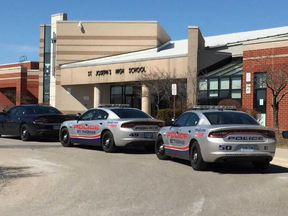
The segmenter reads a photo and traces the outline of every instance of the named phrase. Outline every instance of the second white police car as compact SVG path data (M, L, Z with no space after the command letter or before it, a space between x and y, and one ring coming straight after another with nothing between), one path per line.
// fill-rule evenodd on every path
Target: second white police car
M226 106L194 106L195 110L188 111L184 113L170 126L161 128L159 132L155 146L156 155L160 159L166 159L173 157L190 160L193 170L202 170L206 168L207 163L216 162L225 162L234 161L238 162L245 161L251 162L255 168L266 169L274 156L276 148L275 132L271 129L260 125L254 118L243 112L233 111L234 107Z

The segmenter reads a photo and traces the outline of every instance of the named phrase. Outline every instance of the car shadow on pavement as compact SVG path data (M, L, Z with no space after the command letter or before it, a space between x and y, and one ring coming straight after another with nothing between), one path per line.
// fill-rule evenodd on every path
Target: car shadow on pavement
M154 154L156 153L146 151L144 148L140 147L117 147L117 148L116 152L112 153L113 154L145 154ZM102 151L104 153L101 146L97 146L89 145L80 144L78 145L74 145L74 147L83 149L92 150Z
M31 168L32 170L32 167L6 167L0 166L0 190L7 185L10 181L11 180L22 178L35 177L37 177L42 176L41 173L35 173L30 171Z
M38 142L58 142L60 143L59 139L56 137L33 137L31 141L26 141L29 142L33 143ZM21 140L20 137L16 136L4 136L0 139L6 140L4 139L13 140L17 140L21 141ZM23 143L27 143L23 141L22 141Z
M254 168L251 163L209 163L206 170L203 171L206 172L213 172L221 174L273 174L288 173L288 168L273 164L270 164L269 168L266 170L259 170ZM180 159L176 158L172 158L171 161L185 165L186 165L192 168L190 162L190 161Z

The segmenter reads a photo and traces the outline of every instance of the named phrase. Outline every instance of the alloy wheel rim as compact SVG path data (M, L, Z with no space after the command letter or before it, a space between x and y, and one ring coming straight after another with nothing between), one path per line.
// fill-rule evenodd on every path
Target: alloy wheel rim
M110 144L110 137L106 137L104 144L105 147L109 148Z
M159 154L163 155L165 151L163 142L159 142L159 143L158 147L159 145L158 150Z
M63 136L63 142L65 142L66 143L68 138L68 134L66 133L64 133Z
M25 137L27 133L27 131L25 127L22 131L22 136Z
M192 156L192 160L194 164L197 164L198 158L198 153L197 148L194 148L193 151Z

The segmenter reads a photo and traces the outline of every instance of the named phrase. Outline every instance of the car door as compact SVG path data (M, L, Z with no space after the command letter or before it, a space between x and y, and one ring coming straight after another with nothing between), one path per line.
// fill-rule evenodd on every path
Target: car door
M182 128L181 126L181 131L178 132L183 134L183 137L187 137L187 139L185 139L185 144L188 148L187 149L182 155L184 159L189 159L189 146L191 139L195 137L195 133L197 136L201 136L201 134L204 134L200 131L196 131L196 128L199 121L199 118L197 114L193 113L191 113L186 122L184 126Z
M6 112L5 119L4 117L2 126L3 128L4 134L9 135L15 135L15 130L14 126L15 126L13 121L14 117L16 114L18 107L14 107L12 108Z
M26 114L27 111L25 107L18 106L16 110L14 115L11 115L11 126L12 134L15 135L19 135L20 130L20 126L24 119L23 118Z
M188 119L191 114L192 113L188 112L181 115L170 128L169 131L168 130L166 134L168 141L168 146L164 148L166 149L167 147L167 155L168 155L180 158L185 158L186 155L185 152L187 150L187 146L188 134L183 132L182 131L184 126L185 126ZM188 146L188 151L189 149L189 144Z
M97 109L92 109L94 110L89 110L82 115L78 121L75 121L73 125L72 124L72 129L70 133L70 137L72 142L84 143L86 144L93 143L97 143L99 137L99 126L95 120L97 116Z

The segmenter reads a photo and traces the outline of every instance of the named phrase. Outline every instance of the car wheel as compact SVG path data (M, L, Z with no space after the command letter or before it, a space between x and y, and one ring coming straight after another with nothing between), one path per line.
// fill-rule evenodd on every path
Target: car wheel
M162 137L160 136L158 136L156 141L155 144L155 149L156 157L157 155L158 159L163 160L167 160L171 158L172 157L167 156L165 153L164 143Z
M204 162L199 145L197 141L195 141L192 145L190 151L190 159L191 165L194 170L199 170L197 171L204 170L206 168L207 164L208 163Z
M71 143L69 132L67 128L63 128L60 133L60 140L63 147L72 147L73 145L72 141Z
M269 161L264 161L266 162L252 162L253 167L256 169L258 169L265 170L269 167L270 163Z
M144 146L145 150L150 153L155 153L155 146L153 145L147 145L149 146Z
M115 152L117 147L116 146L114 140L113 134L109 131L105 131L101 139L102 148L105 152L110 153L111 153Z
M20 133L21 140L26 141L32 140L30 139L32 138L29 132L28 126L25 124L24 124L21 126Z

